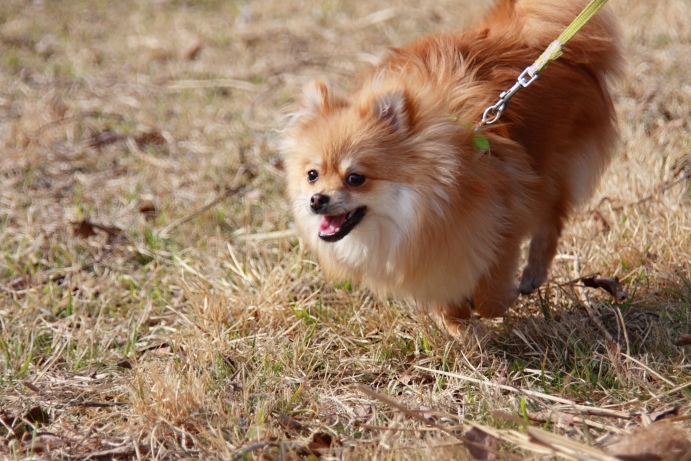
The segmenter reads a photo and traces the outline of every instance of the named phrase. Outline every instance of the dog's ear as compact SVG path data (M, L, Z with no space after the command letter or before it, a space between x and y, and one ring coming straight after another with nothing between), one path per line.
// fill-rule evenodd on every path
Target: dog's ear
M410 116L407 96L403 88L390 90L374 97L371 108L373 115L382 122L391 126L395 132L408 126L410 120Z
M313 81L304 88L303 93L302 101L301 103L303 110L311 114L315 114L328 111L333 108L341 106L345 104L345 100L334 95L333 91L325 81L318 79Z

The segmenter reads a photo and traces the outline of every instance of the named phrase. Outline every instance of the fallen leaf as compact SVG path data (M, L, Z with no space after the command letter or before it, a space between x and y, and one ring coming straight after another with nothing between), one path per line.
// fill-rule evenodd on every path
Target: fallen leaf
M326 433L321 432L313 433L312 440L308 444L305 451L308 452L305 454L316 456L318 459L325 452L329 450L333 445L341 445L341 442L334 438L330 435Z
M153 201L149 200L144 200L146 201L141 202L139 206L139 212L143 214L148 218L151 217L155 217L157 214L157 209Z
M494 437L475 426L464 434L465 439L464 444L473 458L479 460L496 461L497 457L495 453L487 450L497 451L498 447L498 440Z
M29 389L35 392L40 393L40 388L39 388L32 383L28 381L24 380L26 381L22 381L22 385L23 384Z
M165 355L172 353L172 346L167 342L160 342L137 349L136 352L139 354L143 354L147 352L151 352L155 354L160 351ZM151 326L158 324L154 324L152 322Z
M39 406L35 406L28 411L24 416L24 418L31 423L39 425L40 424L46 425L50 423L50 417L48 413Z
M117 236L121 231L121 229L116 227L111 227L92 222L87 217L81 221L77 222L70 222L74 227L74 236L82 238L88 238L92 236L97 235L95 229L101 230L107 233L111 239Z
M48 453L52 450L49 444L39 441L40 440L39 436L30 440L25 441L23 444L23 448L28 451L38 454Z
M3 425L10 427L14 424L16 418L15 416L5 412L6 411L0 411L0 423L1 421Z
M174 350L170 347L158 347L160 348L152 349L150 353L156 357L168 357L172 355Z
M105 145L111 144L126 138L125 136L116 132L110 131L105 131L95 137L90 139L85 142L86 146L91 147L95 147L99 148Z
M126 358L123 359L116 363L116 366L123 369L132 369L132 364L130 360Z
M610 454L623 461L638 461L681 460L683 456L691 450L691 443L688 438L687 432L684 428L676 427L670 423L661 422L634 429L628 434L621 436L612 444L606 447L606 451Z
M74 236L82 238L88 238L98 234L96 234L94 225L88 219L84 219L79 222L72 222L74 229Z
M435 377L428 373L418 372L410 374L405 374L399 379L401 383L408 385L419 384L431 384L436 382Z
M205 43L200 39L195 39L184 49L182 53L182 57L187 60L193 60L197 58L202 50Z
M581 278L581 282L587 287L600 288L608 292L614 297L616 302L620 302L626 299L628 295L628 291L623 288L617 277L611 278L605 278L590 277L586 278Z
M20 291L25 289L30 283L30 275L27 275L16 278L9 282L8 288L15 291Z
M296 430L302 428L302 424L298 421L282 412L279 412L279 423L287 429L292 430Z
M548 421L560 427L571 426L574 424L574 415L569 414L555 411L547 410L536 412L528 412L528 418L533 421L543 423L548 422Z
M675 342L675 345L680 346L682 346L691 345L691 334L681 334Z
M68 277L64 274L62 274L52 277L50 280L57 285L62 286L67 278Z
M610 225L601 213L595 210L592 214L593 219L599 232L608 232L610 229Z
M151 130L153 131L143 133L139 135L134 138L136 143L141 147L143 147L149 144L158 145L165 145L166 141L165 137L157 130Z
M355 415L361 418L363 418L369 416L372 412L372 405L364 405L360 404L362 405L357 405L354 409L354 411Z
M679 415L679 406L670 405L659 410L651 413L648 415L653 422L675 417Z

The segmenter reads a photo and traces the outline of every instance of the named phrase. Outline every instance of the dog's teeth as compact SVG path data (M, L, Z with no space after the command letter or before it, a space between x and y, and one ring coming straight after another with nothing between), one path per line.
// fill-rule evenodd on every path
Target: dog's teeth
M352 211L348 213L346 217L346 219L348 219L352 218L352 217L354 213L354 211Z
M340 232L341 228L340 227L336 228L336 229L334 233L336 233Z

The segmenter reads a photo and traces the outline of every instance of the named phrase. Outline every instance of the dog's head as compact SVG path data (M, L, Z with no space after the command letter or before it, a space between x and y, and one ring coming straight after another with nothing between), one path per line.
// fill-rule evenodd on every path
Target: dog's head
M282 147L287 169L288 186L300 235L322 257L332 257L353 267L369 264L373 258L382 264L395 264L396 259L429 219L442 222L452 194L456 193L460 166L458 146L472 145L472 127L465 129L445 113L443 103L421 93L421 89L410 86L402 81L380 81L374 79L350 98L339 97L325 82L316 81L305 89L301 107L288 129Z

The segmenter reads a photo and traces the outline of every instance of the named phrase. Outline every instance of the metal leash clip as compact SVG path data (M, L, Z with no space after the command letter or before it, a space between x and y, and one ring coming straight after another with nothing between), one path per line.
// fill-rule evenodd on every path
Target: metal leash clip
M532 82L536 80L539 74L537 72L531 75L532 65L523 71L519 76L516 83L508 90L501 93L499 101L493 105L486 108L483 114L481 122L477 125L476 130L483 126L495 123L500 117L503 112L507 108L511 98L521 89L529 86Z
M484 111L481 122L475 127L476 131L482 127L496 122L507 107L512 96L522 88L529 86L538 76L541 71L546 68L549 63L559 58L563 53L563 47L597 12L608 0L592 0L577 17L566 28L557 39L552 41L536 61L522 72L518 78L516 83L507 91L501 92L499 101L495 104L489 107Z

